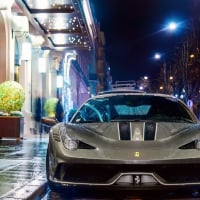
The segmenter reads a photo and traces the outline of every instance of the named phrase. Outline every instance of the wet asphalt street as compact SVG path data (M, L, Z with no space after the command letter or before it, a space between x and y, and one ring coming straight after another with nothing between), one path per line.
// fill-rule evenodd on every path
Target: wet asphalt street
M161 200L161 199L170 200L180 199L183 200L200 199L200 195L199 194L195 197L190 194L192 193L172 193L142 192L139 194L127 192L122 193L118 191L98 191L100 192L90 191L91 192L84 191L77 193L68 193L64 192L60 193L51 192L47 185L46 180L46 151L48 143L48 134L41 136L39 135L32 135L32 137L28 137L21 140L9 139L4 139L0 140L0 199L5 200L20 200L24 199L29 200L94 200L123 199L140 200L144 199Z
M31 138L25 138L21 140L9 139L4 139L0 140L0 199L34 199L33 194L39 193L38 189L46 187L45 161L46 157L46 152L48 141L48 137L35 136Z

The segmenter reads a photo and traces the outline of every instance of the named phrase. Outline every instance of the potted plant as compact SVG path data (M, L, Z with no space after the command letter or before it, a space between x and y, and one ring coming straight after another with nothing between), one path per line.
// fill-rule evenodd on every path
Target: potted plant
M52 98L47 99L47 101L46 101L44 106L44 110L46 114L46 116L41 118L41 122L45 127L47 129L44 129L48 132L50 127L56 124L57 122L55 118L55 115L56 105L58 101L58 98L54 97L50 97Z
M0 117L0 137L13 137L20 138L20 137L23 133L23 117L21 111L21 109L25 100L25 93L23 88L18 82L12 81L6 81L0 84L0 112L1 110Z

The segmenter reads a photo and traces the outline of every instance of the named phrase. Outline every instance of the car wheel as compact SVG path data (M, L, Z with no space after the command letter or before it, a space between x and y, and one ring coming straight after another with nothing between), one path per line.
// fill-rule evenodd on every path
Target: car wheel
M63 188L57 185L51 181L50 182L49 176L50 178L50 173L49 158L49 148L47 148L46 159L46 174L48 185L51 190L51 191L55 192L59 192L64 191L61 189Z

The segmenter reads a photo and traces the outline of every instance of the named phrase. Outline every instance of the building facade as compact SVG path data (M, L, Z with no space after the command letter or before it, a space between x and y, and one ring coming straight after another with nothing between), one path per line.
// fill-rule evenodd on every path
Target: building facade
M104 79L109 76L109 68L106 64L104 53L105 38L103 32L100 31L100 27L92 13L89 0L84 0L78 1L74 0L61 4L54 4L44 0L43 3L29 0L7 1L0 0L0 32L1 34L0 41L1 60L0 65L0 83L9 80L14 80L20 83L23 87L25 91L25 102L22 109L25 121L25 131L29 131L33 126L33 121L34 101L37 96L41 96L43 106L45 101L50 98L61 98L65 109L66 119L67 121L67 115L70 109L76 108L82 104L89 97L96 94L100 90L105 89L107 83ZM64 19L64 24L60 24ZM106 71L105 78L103 72Z

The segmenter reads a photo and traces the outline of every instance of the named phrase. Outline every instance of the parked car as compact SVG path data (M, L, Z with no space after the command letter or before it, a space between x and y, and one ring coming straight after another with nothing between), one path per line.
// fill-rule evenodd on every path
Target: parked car
M134 91L113 91L102 93L89 99L77 110L68 123L58 123L51 128L49 136L49 142L46 160L46 167L47 179L50 187L53 191L57 191L61 188L90 188L95 187L106 189L116 188L121 189L158 189L200 186L200 124L196 117L180 99L172 96L161 94L152 94Z

